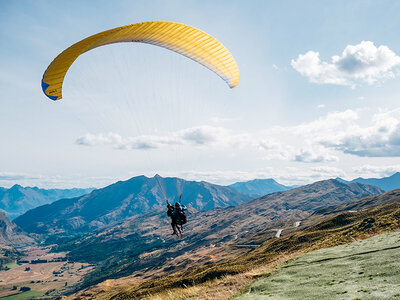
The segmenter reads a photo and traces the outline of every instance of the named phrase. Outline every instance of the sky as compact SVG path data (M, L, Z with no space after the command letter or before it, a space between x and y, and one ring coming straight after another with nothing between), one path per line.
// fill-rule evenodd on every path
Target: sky
M0 186L8 187L17 184L44 187L100 187L141 174L181 177L185 179L224 184L260 178L272 178L286 185L303 184L335 177L350 179L388 176L400 170L400 40L398 36L400 3L396 1L111 1L12 1L0 0L0 149ZM41 78L48 65L63 50L84 38L102 31L129 24L152 20L161 20L179 22L198 28L218 39L234 56L240 71L240 84L232 90L217 75L195 62L174 52L155 46L137 43L120 43L97 48L80 56L69 69L63 84L63 100L53 102L42 93Z

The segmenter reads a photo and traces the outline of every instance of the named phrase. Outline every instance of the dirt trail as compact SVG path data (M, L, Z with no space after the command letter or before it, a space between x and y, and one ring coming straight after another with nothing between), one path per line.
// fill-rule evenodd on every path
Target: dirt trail
M276 232L276 237L279 238L280 237L283 230L284 229L278 229L277 234Z

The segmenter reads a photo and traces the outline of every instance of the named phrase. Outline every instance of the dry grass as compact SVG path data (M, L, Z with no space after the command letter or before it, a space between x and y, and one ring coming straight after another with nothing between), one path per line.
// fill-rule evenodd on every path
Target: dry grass
M146 300L171 300L178 299L176 300L189 299L213 299L228 300L242 293L257 279L261 277L265 277L278 270L279 270L282 265L289 260L290 260L302 253L294 253L290 254L285 254L278 257L271 263L254 268L244 273L233 275L226 275L220 278L209 281L202 284L187 287L170 289L156 294L143 297Z
M269 275L289 260L301 254L314 250L348 243L357 240L366 238L387 231L397 230L400 226L400 204L396 203L355 213L342 213L318 223L303 230L286 235L278 239L269 240L256 249L238 257L226 259L222 262L198 267L193 267L183 271L159 278L140 282L132 285L120 279L120 285L97 291L93 289L75 296L75 299L112 299L116 300L123 299L229 299L244 292L248 286L258 278ZM366 220L373 217L374 222L369 224Z
M302 231L293 233L278 239L269 240L254 250L244 255L213 265L191 268L186 271L157 279L144 282L125 291L121 291L113 295L111 299L130 299L160 297L160 299L199 298L211 297L219 299L228 299L244 288L257 277L267 275L274 267L296 255L318 249L344 244L386 231L394 230L400 227L400 204L396 203L381 207L367 210L356 213L343 213L310 227ZM372 217L375 221L370 225L365 220Z

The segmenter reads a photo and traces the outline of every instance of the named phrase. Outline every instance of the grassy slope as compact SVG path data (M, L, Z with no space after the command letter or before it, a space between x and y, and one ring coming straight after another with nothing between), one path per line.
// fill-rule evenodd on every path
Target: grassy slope
M400 204L397 203L354 213L342 213L301 231L286 235L281 238L269 240L253 251L233 259L217 264L192 268L186 271L142 283L138 285L114 288L99 293L95 296L99 298L126 299L133 299L150 295L157 297L176 299L190 297L196 298L217 297L221 299L230 297L235 293L256 278L270 272L273 267L281 262L291 258L296 255L314 250L348 243L358 239L362 239L381 232L395 230L400 228ZM231 292L224 294L217 294L224 289L230 289ZM368 222L368 218L373 218L373 223ZM215 294L210 294L210 290L215 290Z
M287 264L278 272L266 278L258 280L250 287L249 291L236 299L341 299L345 298L350 299L400 299L400 263L398 259L400 251L400 232L395 232L375 236L366 240L354 242L349 244L318 250L302 255Z

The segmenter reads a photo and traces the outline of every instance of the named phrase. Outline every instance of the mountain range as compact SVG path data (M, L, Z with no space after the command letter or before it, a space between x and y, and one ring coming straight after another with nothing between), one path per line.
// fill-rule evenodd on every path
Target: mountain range
M144 176L138 176L125 181L121 181L101 189L94 190L89 194L79 197L68 199L62 199L49 204L38 207L29 211L15 219L15 223L27 232L50 235L74 235L106 227L132 216L164 207L166 198L171 202L178 201L179 194L183 194L182 203L187 206L193 211L202 210L209 210L219 207L234 206L250 200L249 196L236 191L228 187L216 185L205 182L187 181L177 178L164 178L157 175L151 178Z
M400 172L398 172L388 177L378 178L367 178L367 179L359 177L350 181L347 181L340 178L336 179L343 182L355 182L374 185L379 187L385 191L388 191L400 188Z
M5 211L8 217L12 219L24 213L29 210L42 205L50 203L63 198L77 197L91 192L94 188L81 189L77 188L69 189L43 189L36 187L23 187L17 184L9 188L0 188L0 210Z
M275 179L269 178L271 179L256 179L244 182L237 182L227 186L254 198L263 196L271 193L289 190L294 187L290 186L286 186L279 183L274 180Z
M396 202L400 202L400 189L396 189L378 195L365 197L346 203L330 206L316 210L314 214L319 215L317 214L324 215L331 215L337 213L344 212L342 211L356 212L365 209L390 204Z
M266 239L274 237L278 228L306 218L316 210L333 205L345 203L358 198L379 194L383 191L377 187L356 183L342 183L333 179L318 182L286 191L271 194L234 206L216 208L212 210L199 211L189 207L188 214L188 223L185 228L183 241L177 244L172 236L168 218L164 209L160 208L127 218L120 223L98 230L59 244L57 251L69 251L68 257L72 261L82 261L97 265L96 269L85 281L83 285L88 286L108 278L114 278L131 275L136 278L154 276L161 276L174 271L183 270L190 266L200 265L225 258L239 251L229 247L251 237L252 243L260 243ZM42 228L49 228L54 225L52 218L40 220ZM34 229L36 233L40 225L33 227L21 225L27 231ZM23 221L27 223L28 214Z
M248 181L242 182L237 182L228 186L240 192L248 195L255 198L263 196L271 193L288 190L299 186L285 186L271 178L269 179L256 179ZM336 178L336 180L347 183L356 182L366 184L374 185L379 187L385 191L389 191L395 189L400 188L400 171L388 177L378 178L370 178L366 179L361 177L348 181L340 178Z
M190 272L198 267L207 269L209 265L217 264L242 255L263 244L276 239L277 234L284 236L301 231L344 211L357 211L365 208L392 203L394 198L399 199L398 190L383 195L383 190L376 186L354 182L348 183L333 179L320 181L315 183L291 189L271 180L260 181L256 180L243 185L245 194L230 187L215 185L205 182L187 181L177 178L163 178L157 175L153 177L137 176L125 181L120 181L101 189L95 190L85 195L67 199L63 199L34 208L13 220L20 228L5 218L2 224L0 215L0 235L10 246L10 237L17 236L26 237L25 232L36 239L42 246L52 246L54 252L66 253L68 262L72 263L76 262L92 264L94 269L84 277L76 289L84 289L109 279L118 280L126 287L139 282L151 282L156 278L184 272ZM184 227L184 238L177 241L171 230L170 220L166 213L165 198L174 203L183 192L182 203L187 206L188 223ZM262 183L278 188L288 188L287 190L270 193L262 187ZM254 199L255 192L266 193L261 197ZM207 273L211 276L218 276L210 269ZM239 264L228 268L240 269ZM325 236L322 231L318 236Z
M4 210L9 218L13 219L29 210L45 204L49 204L57 200L82 196L91 192L93 188L82 189L78 188L68 189L43 189L36 187L23 187L19 185L15 185L10 188L6 188L0 187L0 210ZM280 184L271 178L269 179L256 179L244 182L237 182L227 186L243 194L247 195L251 198L255 198L276 192L288 190L299 186L287 186ZM380 178L359 178L349 181L340 178L336 178L336 180L347 183L351 182L355 182L375 185L386 191L392 190L400 187L400 172L388 177ZM213 206L209 205L207 209Z

